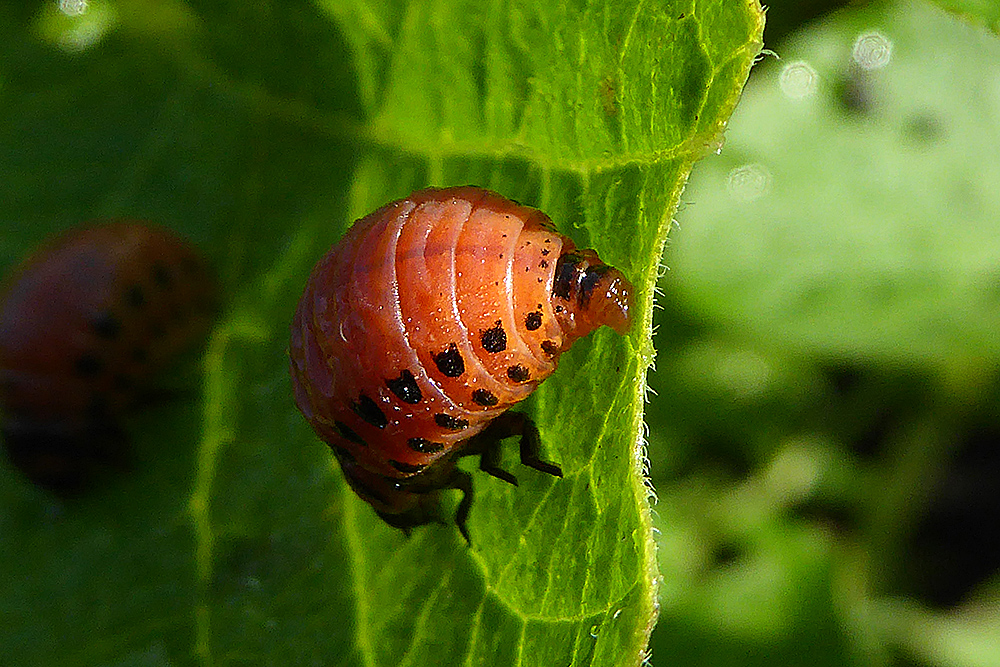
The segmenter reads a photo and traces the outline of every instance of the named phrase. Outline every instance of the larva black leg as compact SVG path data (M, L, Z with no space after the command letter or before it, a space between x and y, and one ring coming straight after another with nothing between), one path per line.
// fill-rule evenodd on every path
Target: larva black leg
M521 414L523 423L521 431L520 450L520 456L522 464L544 473L561 478L563 475L560 467L550 462L540 459L540 451L541 441L538 429L532 420Z
M542 460L540 456L541 441L538 429L534 423L527 415L517 412L507 412L495 419L484 433L498 440L520 434L520 456L522 464L542 472L558 477L562 477L562 472L560 467L550 462ZM489 447L483 449L483 457L485 461ZM498 455L497 451L494 456Z
M471 541L467 527L467 521L473 498L473 489L471 476L466 472L455 469L449 482L448 488L454 488L463 492L463 496L457 508L455 516L455 523L461 533L469 546L471 546Z
M500 456L501 439L498 437L489 442L484 440L479 469L497 478L516 486L518 485L516 477L508 471L504 470L499 466Z

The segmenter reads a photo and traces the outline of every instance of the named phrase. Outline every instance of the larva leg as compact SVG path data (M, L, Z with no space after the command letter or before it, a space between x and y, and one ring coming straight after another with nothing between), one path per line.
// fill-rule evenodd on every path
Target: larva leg
M462 455L481 454L480 469L500 479L516 485L515 477L499 467L501 440L514 436L520 436L520 456L522 464L553 476L562 477L562 472L558 465L540 459L540 449L541 443L538 430L533 421L523 413L515 412L506 412L498 417L481 433L475 437Z
M463 496L457 508L455 516L455 523L468 545L472 546L467 527L467 521L473 498L473 489L471 475L456 468L452 475L447 488L451 488L463 491Z
M497 437L491 441L484 441L480 462L480 470L511 484L517 486L518 484L515 476L509 472L504 470L499 466L500 456L501 438Z
M537 427L531 419L520 413L506 413L511 415L520 417L523 423L521 427L520 456L522 464L544 473L561 478L563 475L560 467L550 462L542 460L540 456L541 439Z

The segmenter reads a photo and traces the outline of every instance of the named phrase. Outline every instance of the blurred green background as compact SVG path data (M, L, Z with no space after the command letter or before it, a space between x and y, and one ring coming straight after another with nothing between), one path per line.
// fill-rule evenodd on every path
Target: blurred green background
M765 44L772 52L755 69L719 152L696 164L668 242L656 320L657 359L647 409L650 472L659 500L654 509L661 570L661 616L651 644L653 665L819 665L1000 667L1000 363L1000 38L982 26L996 25L997 10L988 2L964 4L981 22L966 22L923 0L870 3L776 0L769 5ZM95 159L68 164L59 183L46 182L45 166L63 159L63 147L43 129L64 121L58 101L40 95L12 100L27 123L3 134L30 139L33 153L19 168L24 182L0 184L7 210L73 223L86 211L114 210L141 190L144 216L165 221L233 264L219 269L228 285L241 285L241 258L272 256L287 230L267 225L270 216L315 217L318 231L329 208L346 208L345 193L325 169L351 169L357 157L350 146L317 145L309 135L232 112L257 91L234 82L216 98L188 92L181 84L161 111L144 89L171 88L176 71L153 58L142 81L111 71L95 79L112 91L128 82L133 108L105 121L122 144L141 144L128 178L104 172L118 147L112 140L75 148ZM36 6L5 2L0 25L29 23L69 52L97 43L111 21L94 1L86 23L70 32L55 4L40 19ZM249 34L218 36L216 60L267 71L296 62L295 40ZM160 170L158 138L144 135L150 119L160 112L166 120L174 154L191 153L183 192L163 192ZM167 45L187 38L184 4L164 2L159 10L127 21ZM302 75L281 70L289 94L350 123L359 112ZM261 216L250 240L190 221L238 219L245 209ZM259 162L260 184L226 182L233 164ZM44 52L13 51L7 62L47 70ZM5 266L36 242L27 234L3 248ZM330 61L329 72L347 71L342 43L317 56ZM330 242L317 233L314 247L294 248L303 263ZM187 485L187 452L180 452L172 483ZM12 198L43 187L60 194L40 202ZM276 377L245 397L251 406L284 380ZM225 152L234 142L225 132L252 139L244 153ZM292 502L273 521L287 526L300 515ZM276 484L274 470L254 469L254 484ZM239 120L202 131L202 116ZM284 428L301 436L304 427L290 410ZM294 117L302 110L291 106L272 111ZM324 545L296 545L304 553L320 552ZM303 189L315 193L311 202L295 198ZM311 23L288 21L306 35ZM122 11L150 4L120 2Z
M662 577L661 616L652 645L656 665L1000 665L1000 411L997 374L1000 351L1000 39L984 28L997 10L983 7L980 25L965 22L926 2L834 3L777 1L770 3L764 46L774 52L755 67L720 152L695 165L666 251L656 334L657 360L648 412L651 475L660 500L655 508Z

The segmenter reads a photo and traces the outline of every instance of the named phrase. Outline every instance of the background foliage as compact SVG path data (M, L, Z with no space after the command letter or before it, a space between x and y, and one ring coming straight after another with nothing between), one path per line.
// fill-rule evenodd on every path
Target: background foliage
M1000 665L1000 503L996 483L999 461L997 268L1000 264L1000 78L1000 43L981 26L995 25L996 3L939 3L962 19L924 2L857 3L839 11L816 11L808 24L786 23L809 3L773 2L769 9L765 45L778 54L756 67L730 125L723 153L696 164L668 247L657 343L656 407L648 411L653 478L656 484L663 608L653 643L655 665Z
M10 266L48 234L95 217L127 215L154 220L190 236L215 261L227 302L202 356L165 381L181 397L129 417L137 468L125 476L108 475L85 497L64 503L27 484L8 466L0 470L0 645L11 664L621 665L642 662L656 611L656 565L643 465L642 412L651 347L652 299L664 238L691 164L717 145L761 41L760 9L754 1L588 2L561 5L529 2L210 2L206 0L48 0L6 5L0 15L0 264ZM504 462L521 480L517 489L478 475L469 549L451 526L428 526L408 538L384 525L346 487L333 461L291 405L286 356L288 320L310 267L353 219L416 187L474 182L546 210L565 232L632 276L638 288L634 332L625 339L602 331L563 357L560 370L525 406L540 425L547 452L567 474L558 482L519 467L511 454Z

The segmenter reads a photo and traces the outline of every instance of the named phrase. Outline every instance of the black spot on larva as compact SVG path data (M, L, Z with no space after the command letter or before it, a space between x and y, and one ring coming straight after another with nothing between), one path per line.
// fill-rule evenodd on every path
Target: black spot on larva
M469 424L468 420L459 418L442 413L438 413L434 415L434 420L437 425L448 430L458 431L466 429Z
M580 285L578 298L581 307L586 308L589 302L592 292L604 275L606 275L612 268L606 265L590 266L584 273L580 281Z
M395 460L389 460L390 465L399 471L405 473L418 473L426 467L425 465L415 465Z
M133 308L142 308L145 304L145 295L143 289L138 285L132 285L125 290L125 301L127 305Z
M498 404L498 399L494 394L487 390L483 389L477 389L473 391L472 396L473 400L478 404L485 407L490 407Z
M113 340L119 336L121 329L121 323L115 315L109 311L104 311L97 315L91 323L92 328L95 334L99 337L106 340Z
M541 344L541 348L547 355L551 356L555 356L559 350L557 346L554 341L548 340L544 340Z
M75 370L78 375L85 378L91 378L101 373L104 367L103 362L98 358L91 354L82 354L76 361L74 365Z
M169 289L173 284L173 278L170 271L165 266L158 264L154 265L152 273L155 285L162 289Z
M541 251L541 255L543 256L547 256L551 253L551 249L546 248Z
M562 313L564 311L564 307L560 305L556 305L554 309L554 312L558 314Z
M530 370L519 364L511 366L507 369L507 375L513 382L524 382L530 379Z
M535 311L528 314L525 319L525 326L527 330L532 331L536 330L541 327L542 321L542 313L538 311Z
M148 352L145 348L137 347L132 350L132 360L137 363L145 363L148 359Z
M507 346L507 338L501 320L497 320L494 326L488 329L480 331L480 338L483 348L490 353L498 353L504 351Z
M447 377L460 377L465 371L464 360L457 348L456 343L450 343L447 349L444 351L433 355L434 362L440 372Z
M360 417L369 424L382 430L388 423L386 416L375 402L365 394L361 394L358 400L351 403L351 409Z
M350 441L361 446L367 446L367 443L352 429L344 423L335 419L334 424L341 436Z
M545 269L548 268L549 264L547 260L543 259L539 261L539 268Z
M386 384L390 391L402 401L406 403L413 404L419 403L422 398L422 393L414 377L410 371L404 369L396 379L387 379Z
M429 441L423 438L416 437L414 438L409 438L407 442L408 446L413 450L420 453L428 454L440 452L445 448L444 444Z

